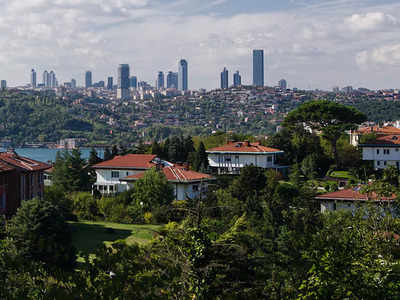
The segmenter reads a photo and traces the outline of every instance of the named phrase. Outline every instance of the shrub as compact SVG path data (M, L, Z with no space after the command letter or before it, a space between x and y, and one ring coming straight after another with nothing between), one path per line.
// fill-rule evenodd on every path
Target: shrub
M77 215L79 219L90 220L96 220L99 214L97 203L93 196L90 193L86 192L78 192L71 195L71 196L73 203L73 212Z
M151 224L153 220L153 216L151 212L146 212L144 215L144 222L147 224Z

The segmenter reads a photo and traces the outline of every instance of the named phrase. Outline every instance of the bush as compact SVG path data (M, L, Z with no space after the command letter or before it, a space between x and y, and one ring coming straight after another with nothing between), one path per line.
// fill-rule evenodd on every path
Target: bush
M73 204L73 210L74 214L76 214L79 219L88 220L96 220L99 214L97 203L93 196L90 193L86 192L78 192L71 195L72 200Z
M147 224L151 224L153 220L153 216L151 212L146 212L144 215L144 222Z

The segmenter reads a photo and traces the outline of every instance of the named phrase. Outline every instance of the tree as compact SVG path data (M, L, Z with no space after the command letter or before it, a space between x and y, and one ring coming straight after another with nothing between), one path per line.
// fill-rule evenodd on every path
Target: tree
M102 161L101 159L98 155L96 149L92 147L90 152L88 161L89 165L94 165Z
M10 241L16 248L19 254L26 258L30 258L35 261L42 262L50 269L54 267L64 268L69 270L74 268L76 258L75 249L72 244L71 233L68 225L58 207L43 199L32 199L34 200L24 201L14 217L11 220L7 228L7 234Z
M261 192L266 185L266 177L262 168L257 167L253 165L248 165L242 169L239 177L235 180L231 186L231 192L234 197L244 202L249 197Z
M105 161L110 160L113 158L112 154L109 148L106 148L104 152L104 159Z
M134 192L132 193L132 197L135 202L136 206L141 206L145 211L149 211L153 210L153 208L169 204L173 201L174 197L173 187L169 184L164 174L160 171L153 167L151 170L145 172L144 176L135 183L134 188Z
M304 124L314 130L320 130L322 133L322 137L329 141L330 145L331 145L334 158L337 165L339 164L337 149L337 142L343 133L347 130L354 129L356 124L360 124L366 121L366 116L355 109L335 102L323 100L319 100L317 101L311 101L304 104L289 113L286 117L283 125L286 127L301 126Z

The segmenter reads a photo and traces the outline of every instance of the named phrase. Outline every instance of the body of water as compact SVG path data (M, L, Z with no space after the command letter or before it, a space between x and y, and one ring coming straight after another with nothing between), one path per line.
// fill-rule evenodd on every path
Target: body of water
M66 150L61 149L33 148L16 148L15 150L17 154L21 155L22 156L30 158L38 161L45 162L51 161L54 162L56 158L57 152ZM89 148L82 148L80 149L81 153L81 157L88 160L91 149ZM96 149L97 152L99 157L102 158L104 157L104 149ZM0 148L0 152L6 151L8 149Z

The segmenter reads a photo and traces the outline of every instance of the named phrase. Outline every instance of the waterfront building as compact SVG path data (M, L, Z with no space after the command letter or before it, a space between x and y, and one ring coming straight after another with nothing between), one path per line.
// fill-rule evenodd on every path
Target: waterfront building
M257 87L263 87L264 85L264 50L253 50L253 85Z
M187 91L188 89L188 64L186 60L182 59L179 63L178 82L178 89L182 91Z

